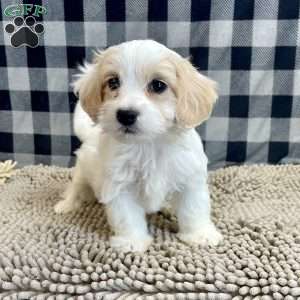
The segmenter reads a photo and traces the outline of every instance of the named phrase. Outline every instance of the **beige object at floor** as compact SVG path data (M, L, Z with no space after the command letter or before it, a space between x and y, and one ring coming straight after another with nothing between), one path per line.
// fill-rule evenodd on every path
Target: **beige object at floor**
M13 160L6 160L8 161L0 162L0 185L4 183L7 179L11 177L14 171L15 170L13 170L17 163L12 161Z
M214 219L225 238L224 244L216 248L206 248L190 247L178 241L174 233L176 229L176 219L166 213L153 215L149 219L149 227L156 241L145 254L117 253L110 249L107 240L110 234L102 206L96 203L91 203L79 212L63 216L54 214L53 207L70 179L70 170L54 167L35 166L17 170L14 176L6 183L0 186L0 299L179 299L299 299L300 291L300 166L255 166L233 167L216 171L210 176Z

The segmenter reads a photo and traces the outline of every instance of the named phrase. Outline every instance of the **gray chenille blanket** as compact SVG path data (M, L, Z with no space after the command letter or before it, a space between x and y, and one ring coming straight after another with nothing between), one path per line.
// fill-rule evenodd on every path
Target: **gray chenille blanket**
M102 205L91 201L82 210L65 215L56 215L52 209L71 178L71 170L56 167L32 166L17 170L6 182L0 185L0 299L237 299L300 299L300 166L285 165L278 166L254 165L221 169L210 174L210 187L213 204L213 219L225 238L224 243L216 248L191 247L180 242L176 237L177 224L175 217L164 211L160 213L149 216L149 229L155 238L154 243L145 254L116 252L109 247L108 239L111 234Z

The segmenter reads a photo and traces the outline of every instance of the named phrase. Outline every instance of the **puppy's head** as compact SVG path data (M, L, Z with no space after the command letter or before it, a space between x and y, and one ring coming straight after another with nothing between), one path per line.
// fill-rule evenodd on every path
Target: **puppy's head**
M81 68L82 72L74 83L74 91L78 93L83 108L95 122L99 122L104 131L112 135L119 140L128 141L148 140L166 134L174 128L191 128L197 126L209 117L214 103L217 97L215 89L215 83L211 80L197 72L190 62L171 50L156 42L149 40L141 40L123 43L117 46L113 46L102 52L96 53L92 63Z

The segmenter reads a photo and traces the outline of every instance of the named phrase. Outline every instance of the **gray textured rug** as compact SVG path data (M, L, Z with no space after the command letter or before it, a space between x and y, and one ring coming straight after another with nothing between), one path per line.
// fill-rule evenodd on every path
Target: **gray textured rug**
M0 186L0 299L287 299L299 299L300 291L300 166L256 166L232 167L211 173L210 184L213 201L213 215L217 225L225 237L224 244L216 248L206 248L190 247L178 241L175 235L176 229L176 219L167 213L156 214L149 217L149 229L155 237L155 242L145 254L126 254L114 252L109 246L107 241L110 234L102 206L96 203L91 203L79 212L66 215L54 215L53 207L70 179L70 170L53 167L35 166L17 170L10 180Z

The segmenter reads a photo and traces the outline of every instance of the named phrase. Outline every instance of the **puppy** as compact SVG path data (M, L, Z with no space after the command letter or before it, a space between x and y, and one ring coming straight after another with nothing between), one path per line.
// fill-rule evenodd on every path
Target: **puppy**
M117 45L95 54L93 63L81 67L81 73L74 82L74 90L79 96L80 102L76 108L74 120L75 132L83 143L77 153L77 160L72 181L66 192L65 199L55 205L56 213L66 213L79 208L82 202L92 191L98 201L105 204L107 217L114 234L110 241L112 247L125 251L145 251L153 240L147 229L145 214L158 211L168 203L173 209L178 219L179 229L178 238L188 244L210 245L215 246L223 239L210 219L210 200L207 182L207 159L204 153L201 140L194 128L209 117L216 99L215 82L198 73L189 61L162 45L152 40L136 40Z

